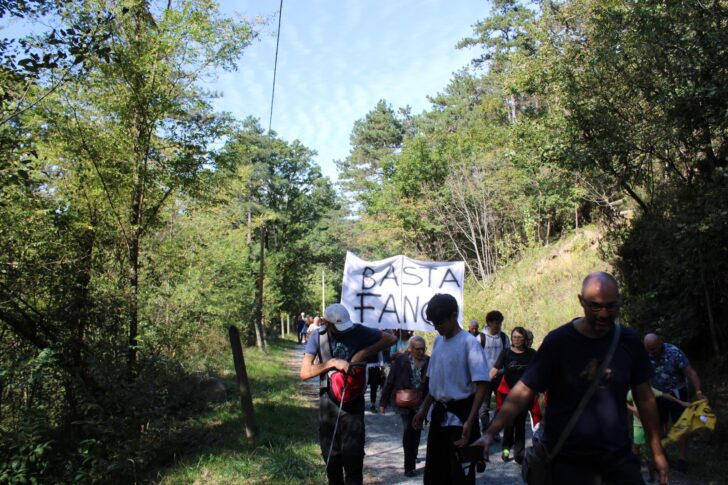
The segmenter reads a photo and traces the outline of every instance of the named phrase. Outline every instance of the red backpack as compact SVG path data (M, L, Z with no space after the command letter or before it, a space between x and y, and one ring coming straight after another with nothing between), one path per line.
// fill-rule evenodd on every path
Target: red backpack
M361 396L365 389L367 384L367 376L366 367L351 367L346 374L337 370L330 371L321 376L320 382L321 388L325 387L329 396L336 404L340 404L343 396L343 403L351 402ZM319 359L322 363L332 359L330 340L325 325L319 332Z

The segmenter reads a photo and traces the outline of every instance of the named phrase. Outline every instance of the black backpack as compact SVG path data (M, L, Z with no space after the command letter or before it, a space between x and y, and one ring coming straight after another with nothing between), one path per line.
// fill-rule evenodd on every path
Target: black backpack
M505 333L501 331L499 333L503 349L504 351L507 347L507 337ZM483 349L485 346L485 336L482 332L479 334L480 338L480 344Z

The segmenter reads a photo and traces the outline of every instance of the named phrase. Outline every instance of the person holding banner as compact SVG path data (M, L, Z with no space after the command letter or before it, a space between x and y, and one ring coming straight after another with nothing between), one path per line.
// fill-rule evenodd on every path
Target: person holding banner
M489 386L489 366L484 352L475 338L461 328L458 322L459 308L456 300L451 294L435 294L429 301L425 315L440 335L435 340L427 372L429 391L420 409L413 419L413 428L419 431L430 407L434 402L427 442L427 451L424 478L425 485L474 483L475 469L471 466L470 476L466 477L457 457L457 450L469 444L481 436L478 412Z
M395 342L395 337L375 329L353 323L346 308L340 304L333 304L326 308L322 319L323 325L311 334L306 346L299 378L306 380L316 376L320 377L319 424L319 438L322 455L327 465L326 469L329 485L361 484L363 480L364 437L364 410L365 368L361 365Z

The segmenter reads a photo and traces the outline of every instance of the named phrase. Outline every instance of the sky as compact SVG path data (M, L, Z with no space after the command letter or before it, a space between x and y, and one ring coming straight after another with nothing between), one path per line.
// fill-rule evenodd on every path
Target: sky
M278 137L289 142L297 139L318 153L315 159L325 175L336 181L335 160L345 158L350 151L349 138L355 121L364 117L383 98L396 109L409 105L415 115L430 108L427 96L442 92L455 72L467 66L478 53L471 49L455 49L456 42L473 34L472 25L486 17L489 7L487 0L284 0L279 49L272 126ZM259 119L263 129L268 126L276 42L277 16L280 0L223 0L220 7L224 14L238 14L251 19L260 16L273 19L263 29L262 36L246 49L236 72L222 72L211 86L223 95L214 102L216 110L232 112L239 120L251 115Z

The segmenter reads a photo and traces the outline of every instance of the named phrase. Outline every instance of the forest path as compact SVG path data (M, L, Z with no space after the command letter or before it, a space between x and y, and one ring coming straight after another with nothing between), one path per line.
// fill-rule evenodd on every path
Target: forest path
M422 434L415 476L410 478L404 476L404 456L402 446L402 425L400 417L388 409L385 415L369 411L369 389L367 388L366 396L367 408L365 412L365 426L366 432L364 470L364 485L381 484L422 484L426 451L427 427ZM501 460L501 442L492 445L490 452L490 460L485 471L476 475L476 485L515 485L523 483L520 477L520 466L513 461L505 463ZM313 407L317 407L318 391L318 379L311 379L301 383L301 392L305 394ZM291 350L287 363L292 371L298 374L303 356L304 345L300 345ZM669 484L674 485L699 485L687 475L671 471ZM530 426L527 425L527 446L530 445L531 437ZM643 474L646 484L648 476L646 470L643 466Z

